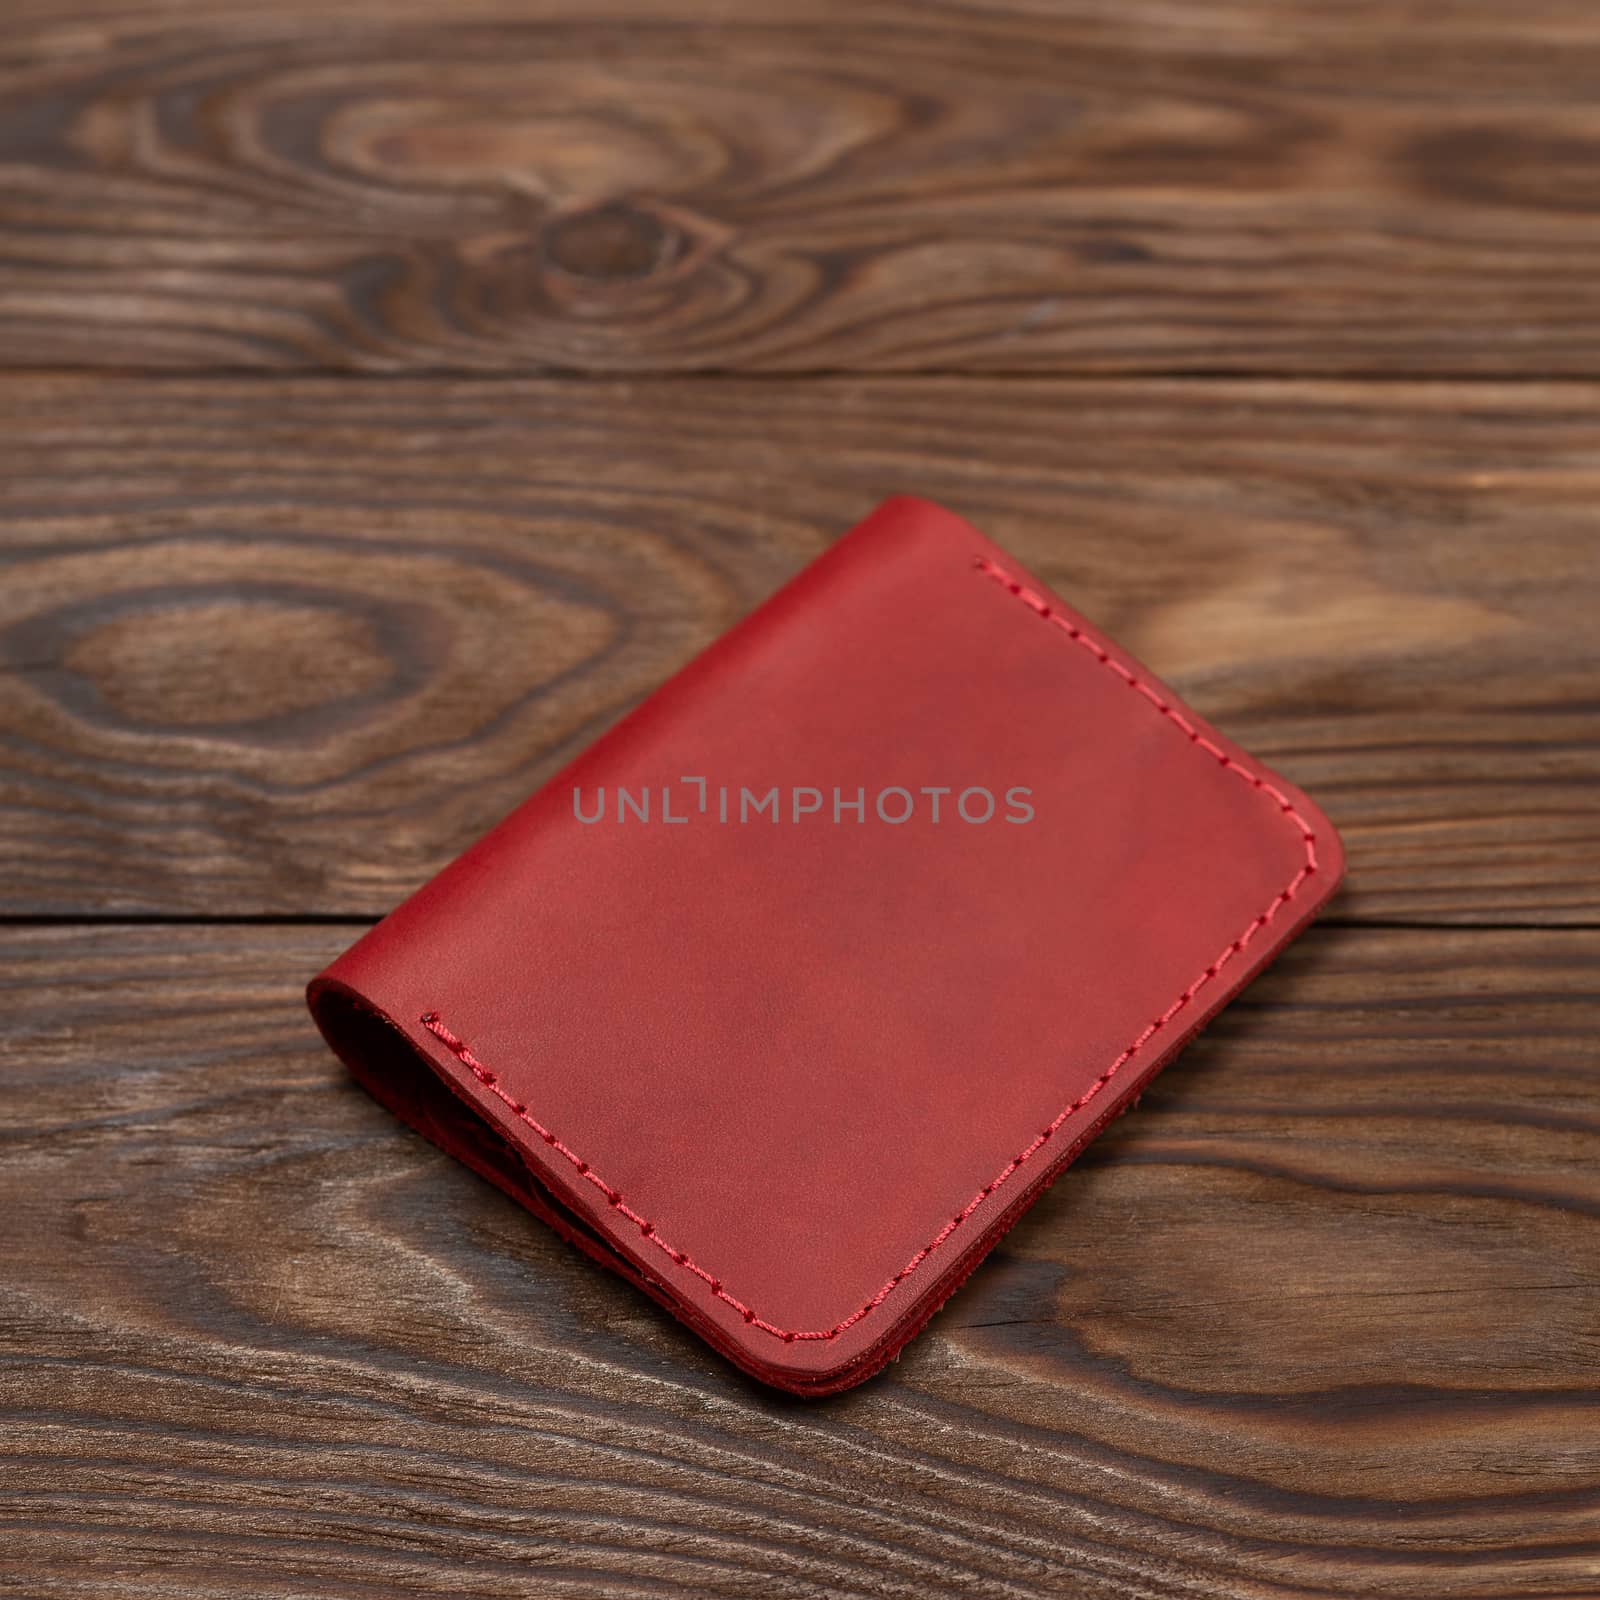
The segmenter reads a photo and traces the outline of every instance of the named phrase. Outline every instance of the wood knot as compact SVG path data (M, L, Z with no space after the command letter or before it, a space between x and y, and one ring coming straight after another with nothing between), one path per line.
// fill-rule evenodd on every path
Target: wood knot
M681 242L677 233L660 215L623 201L612 201L554 218L544 229L545 257L553 267L576 278L602 283L614 283L644 278L674 260Z

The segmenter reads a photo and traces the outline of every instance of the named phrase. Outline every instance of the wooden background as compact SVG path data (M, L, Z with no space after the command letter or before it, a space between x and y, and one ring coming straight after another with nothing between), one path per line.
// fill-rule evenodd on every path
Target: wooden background
M1589 0L966 0L5 0L0 6L0 1548L0 1592L33 1597L1170 1597L1174 1600L1600 1596L1600 14ZM894 1368L850 1395L808 1404L763 1391L363 1098L317 1040L299 1000L305 977L884 494L928 492L977 520L1243 742L1316 794L1346 837L1351 881L1328 915L1054 1189Z

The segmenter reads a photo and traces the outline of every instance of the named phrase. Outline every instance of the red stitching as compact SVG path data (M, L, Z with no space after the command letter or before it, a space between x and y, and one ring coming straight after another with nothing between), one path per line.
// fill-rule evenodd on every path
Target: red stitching
M427 1012L419 1019L492 1093L603 1194L610 1206L638 1227L640 1234L678 1266L698 1276L713 1295L739 1313L746 1324L787 1342L833 1340L875 1310L1002 1186L1049 1141L1068 1119L1089 1104L1144 1045L1165 1027L1263 930L1317 870L1315 834L1282 792L1237 761L1196 730L1182 714L1081 629L987 558L979 555L973 564L1044 620L1054 625L1139 693L1201 749L1226 769L1271 799L1301 835L1306 860L1284 888L1166 1009L1131 1041L1079 1098L1066 1107L862 1306L830 1329L810 1331L787 1330L768 1321L725 1289L720 1280L663 1238L652 1223L629 1206L621 1195L500 1085L494 1073L480 1062L465 1042L447 1027L437 1012Z

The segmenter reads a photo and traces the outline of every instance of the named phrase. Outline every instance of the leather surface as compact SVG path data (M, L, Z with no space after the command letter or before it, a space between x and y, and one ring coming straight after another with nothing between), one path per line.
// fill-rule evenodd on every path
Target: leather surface
M828 1392L869 1375L916 1331L1064 1164L1311 916L1337 885L1343 858L1334 830L1304 795L1233 745L961 519L923 500L889 500L345 953L311 985L312 1011L336 1050L385 1103L649 1293L756 1377L802 1392ZM777 787L784 814L739 822L738 793ZM893 785L922 803L899 825L878 817L874 799ZM614 814L617 788L652 791L650 821ZM982 788L996 797L990 821L964 821L956 797ZM792 819L793 790L821 792L822 809ZM602 821L578 820L573 789L590 815L603 786L611 803ZM867 804L834 820L833 789ZM948 787L937 822L923 787ZM1026 787L1027 821L1003 798ZM718 821L719 788L732 793L729 822Z

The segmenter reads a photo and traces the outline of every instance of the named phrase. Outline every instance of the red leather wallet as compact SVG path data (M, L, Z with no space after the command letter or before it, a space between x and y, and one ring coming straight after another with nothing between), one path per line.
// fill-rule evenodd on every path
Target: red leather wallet
M900 497L886 503L677 675L312 981L308 1003L333 1048L378 1100L663 1305L751 1375L801 1394L837 1391L871 1375L918 1331L1043 1189L1174 1053L1306 923L1338 884L1343 858L1335 831L1304 795L1213 729L1152 675L962 520L930 502Z

